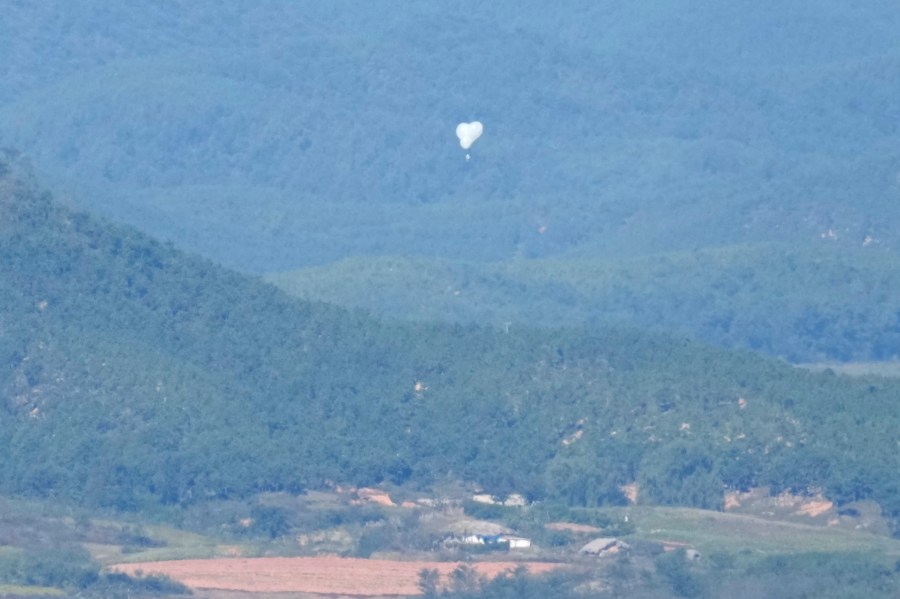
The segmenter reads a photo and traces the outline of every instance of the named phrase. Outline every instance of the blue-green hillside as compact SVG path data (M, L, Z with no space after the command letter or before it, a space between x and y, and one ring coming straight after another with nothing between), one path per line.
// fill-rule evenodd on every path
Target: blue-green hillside
M294 299L274 287L68 207L29 181L19 162L6 155L0 161L0 429L0 491L130 509L162 503L175 506L278 489L296 492L332 481L365 484L391 482L423 487L447 478L477 483L497 493L516 491L577 506L622 503L620 484L639 481L646 502L717 508L726 490L768 484L775 490L820 488L838 503L871 497L893 517L900 516L897 487L898 383L880 379L852 379L800 370L775 360L621 328L511 328L380 321L334 307Z
M282 271L359 255L397 255L495 262L516 256L606 259L743 243L778 242L801 248L832 235L839 248L858 248L868 239L896 252L900 227L900 120L895 99L900 96L900 8L891 0L849 5L838 0L783 2L656 1L652 2L478 2L144 3L115 6L97 0L77 3L9 3L0 20L0 146L14 147L31 156L44 177L70 192L76 202L233 267L258 272ZM467 162L452 133L458 121L483 120L486 129Z
M896 359L900 352L900 275L894 253L869 246L852 250L824 242L818 248L798 249L786 244L747 245L665 254L619 261L567 258L483 263L392 257L347 259L334 264L269 275L268 279L298 297L366 309L384 317L413 320L444 320L463 323L483 322L498 326L518 326L523 323L557 326L626 324L640 328L688 336L724 347L738 347L777 355L796 362Z

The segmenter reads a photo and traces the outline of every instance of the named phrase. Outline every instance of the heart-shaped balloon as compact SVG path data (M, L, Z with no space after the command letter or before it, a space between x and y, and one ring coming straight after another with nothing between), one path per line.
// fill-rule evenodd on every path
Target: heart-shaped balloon
M461 123L457 126L456 133L459 139L462 148L468 150L471 146L483 133L483 124L477 120L470 123Z

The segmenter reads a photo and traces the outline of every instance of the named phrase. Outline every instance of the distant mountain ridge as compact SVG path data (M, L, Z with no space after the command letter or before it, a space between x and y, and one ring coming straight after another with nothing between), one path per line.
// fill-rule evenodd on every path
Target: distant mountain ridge
M226 6L208 0L180 6L143 5L121 9L93 0L83 3L12 4L0 25L0 146L18 147L34 158L46 180L71 191L79 204L247 272L283 271L363 255L397 255L470 261L503 261L515 256L611 259L736 244L776 242L803 248L832 231L839 247L857 248L869 235L894 252L900 247L898 212L890 209L900 197L900 133L894 108L900 89L900 52L895 44L900 12L892 0L850 6L840 0L727 4L706 0L644 3L578 2L559 7L540 2L347 3ZM466 162L453 134L458 121L482 119L486 130Z
M782 244L743 245L615 261L580 258L511 261L500 263L458 262L397 257L359 257L323 266L269 274L266 278L299 297L370 310L373 314L400 319L490 323L495 326L525 323L560 326L625 324L645 329L684 335L715 345L756 350L798 362L896 359L900 354L900 277L894 253L874 247L841 248L824 239L817 247L797 248Z
M425 486L444 478L474 481L497 494L511 492L582 506L623 502L619 485L637 480L647 502L719 507L725 490L763 484L800 490L818 486L836 502L875 498L893 518L900 514L896 484L897 383L885 380L855 380L804 371L747 353L724 351L628 329L510 329L424 323L385 323L331 306L298 301L267 285L59 204L27 178L18 162L5 154L0 161L0 438L6 454L0 465L0 492L61 498L127 510L160 503L176 505L279 489L297 492L332 480L358 484L399 483Z

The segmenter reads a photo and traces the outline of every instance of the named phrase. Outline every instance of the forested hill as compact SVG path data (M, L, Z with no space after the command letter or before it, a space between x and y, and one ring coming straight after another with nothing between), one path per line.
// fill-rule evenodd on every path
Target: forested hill
M786 244L741 245L616 261L581 258L506 261L501 263L459 262L399 257L358 257L323 266L267 275L268 279L299 297L366 309L390 318L518 325L522 322L554 326L626 324L644 329L679 334L720 346L749 349L783 357L793 362L892 360L900 355L900 274L895 253L867 247L850 250L825 241L814 248L796 248Z
M900 92L900 12L896 0L793 0L571 1L562 6L542 0L417 2L354 1L225 4L216 1L112 6L104 0L5 3L0 30L0 143L32 155L49 179L74 192L83 205L240 269L258 272L291 269L358 255L399 255L481 261L571 255L610 258L751 242L780 242L800 246L832 234L840 247L859 247L868 236L884 247L900 248L900 212L890 209L900 199L900 127L895 108ZM453 134L458 121L483 120L486 130L466 162Z
M581 505L623 501L617 485L638 480L645 501L715 507L721 504L723 490L765 483L776 489L820 487L838 502L871 496L898 516L897 384L881 380L847 380L830 373L814 374L747 353L725 352L668 338L615 329L591 331L484 328L429 324L387 324L336 308L293 300L275 288L61 205L28 181L15 159L0 158L0 397L0 492L56 497L128 509L159 502L177 504L244 495L266 489L297 490L329 480L372 484L384 481L422 485L448 477L477 482L493 492L516 491Z

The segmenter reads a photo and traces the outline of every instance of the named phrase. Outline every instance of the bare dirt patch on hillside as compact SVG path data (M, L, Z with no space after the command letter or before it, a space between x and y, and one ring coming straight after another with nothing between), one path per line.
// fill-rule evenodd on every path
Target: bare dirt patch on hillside
M134 575L139 571L145 574L164 574L194 589L214 589L255 593L307 593L361 597L373 597L393 595L420 595L421 591L418 587L419 573L424 569L438 570L443 581L461 564L452 562L408 561L329 557L311 557L273 558L234 558L164 561L113 565L113 570ZM537 562L484 562L467 563L481 576L492 578L523 565L533 574L542 574L558 568L560 564Z

